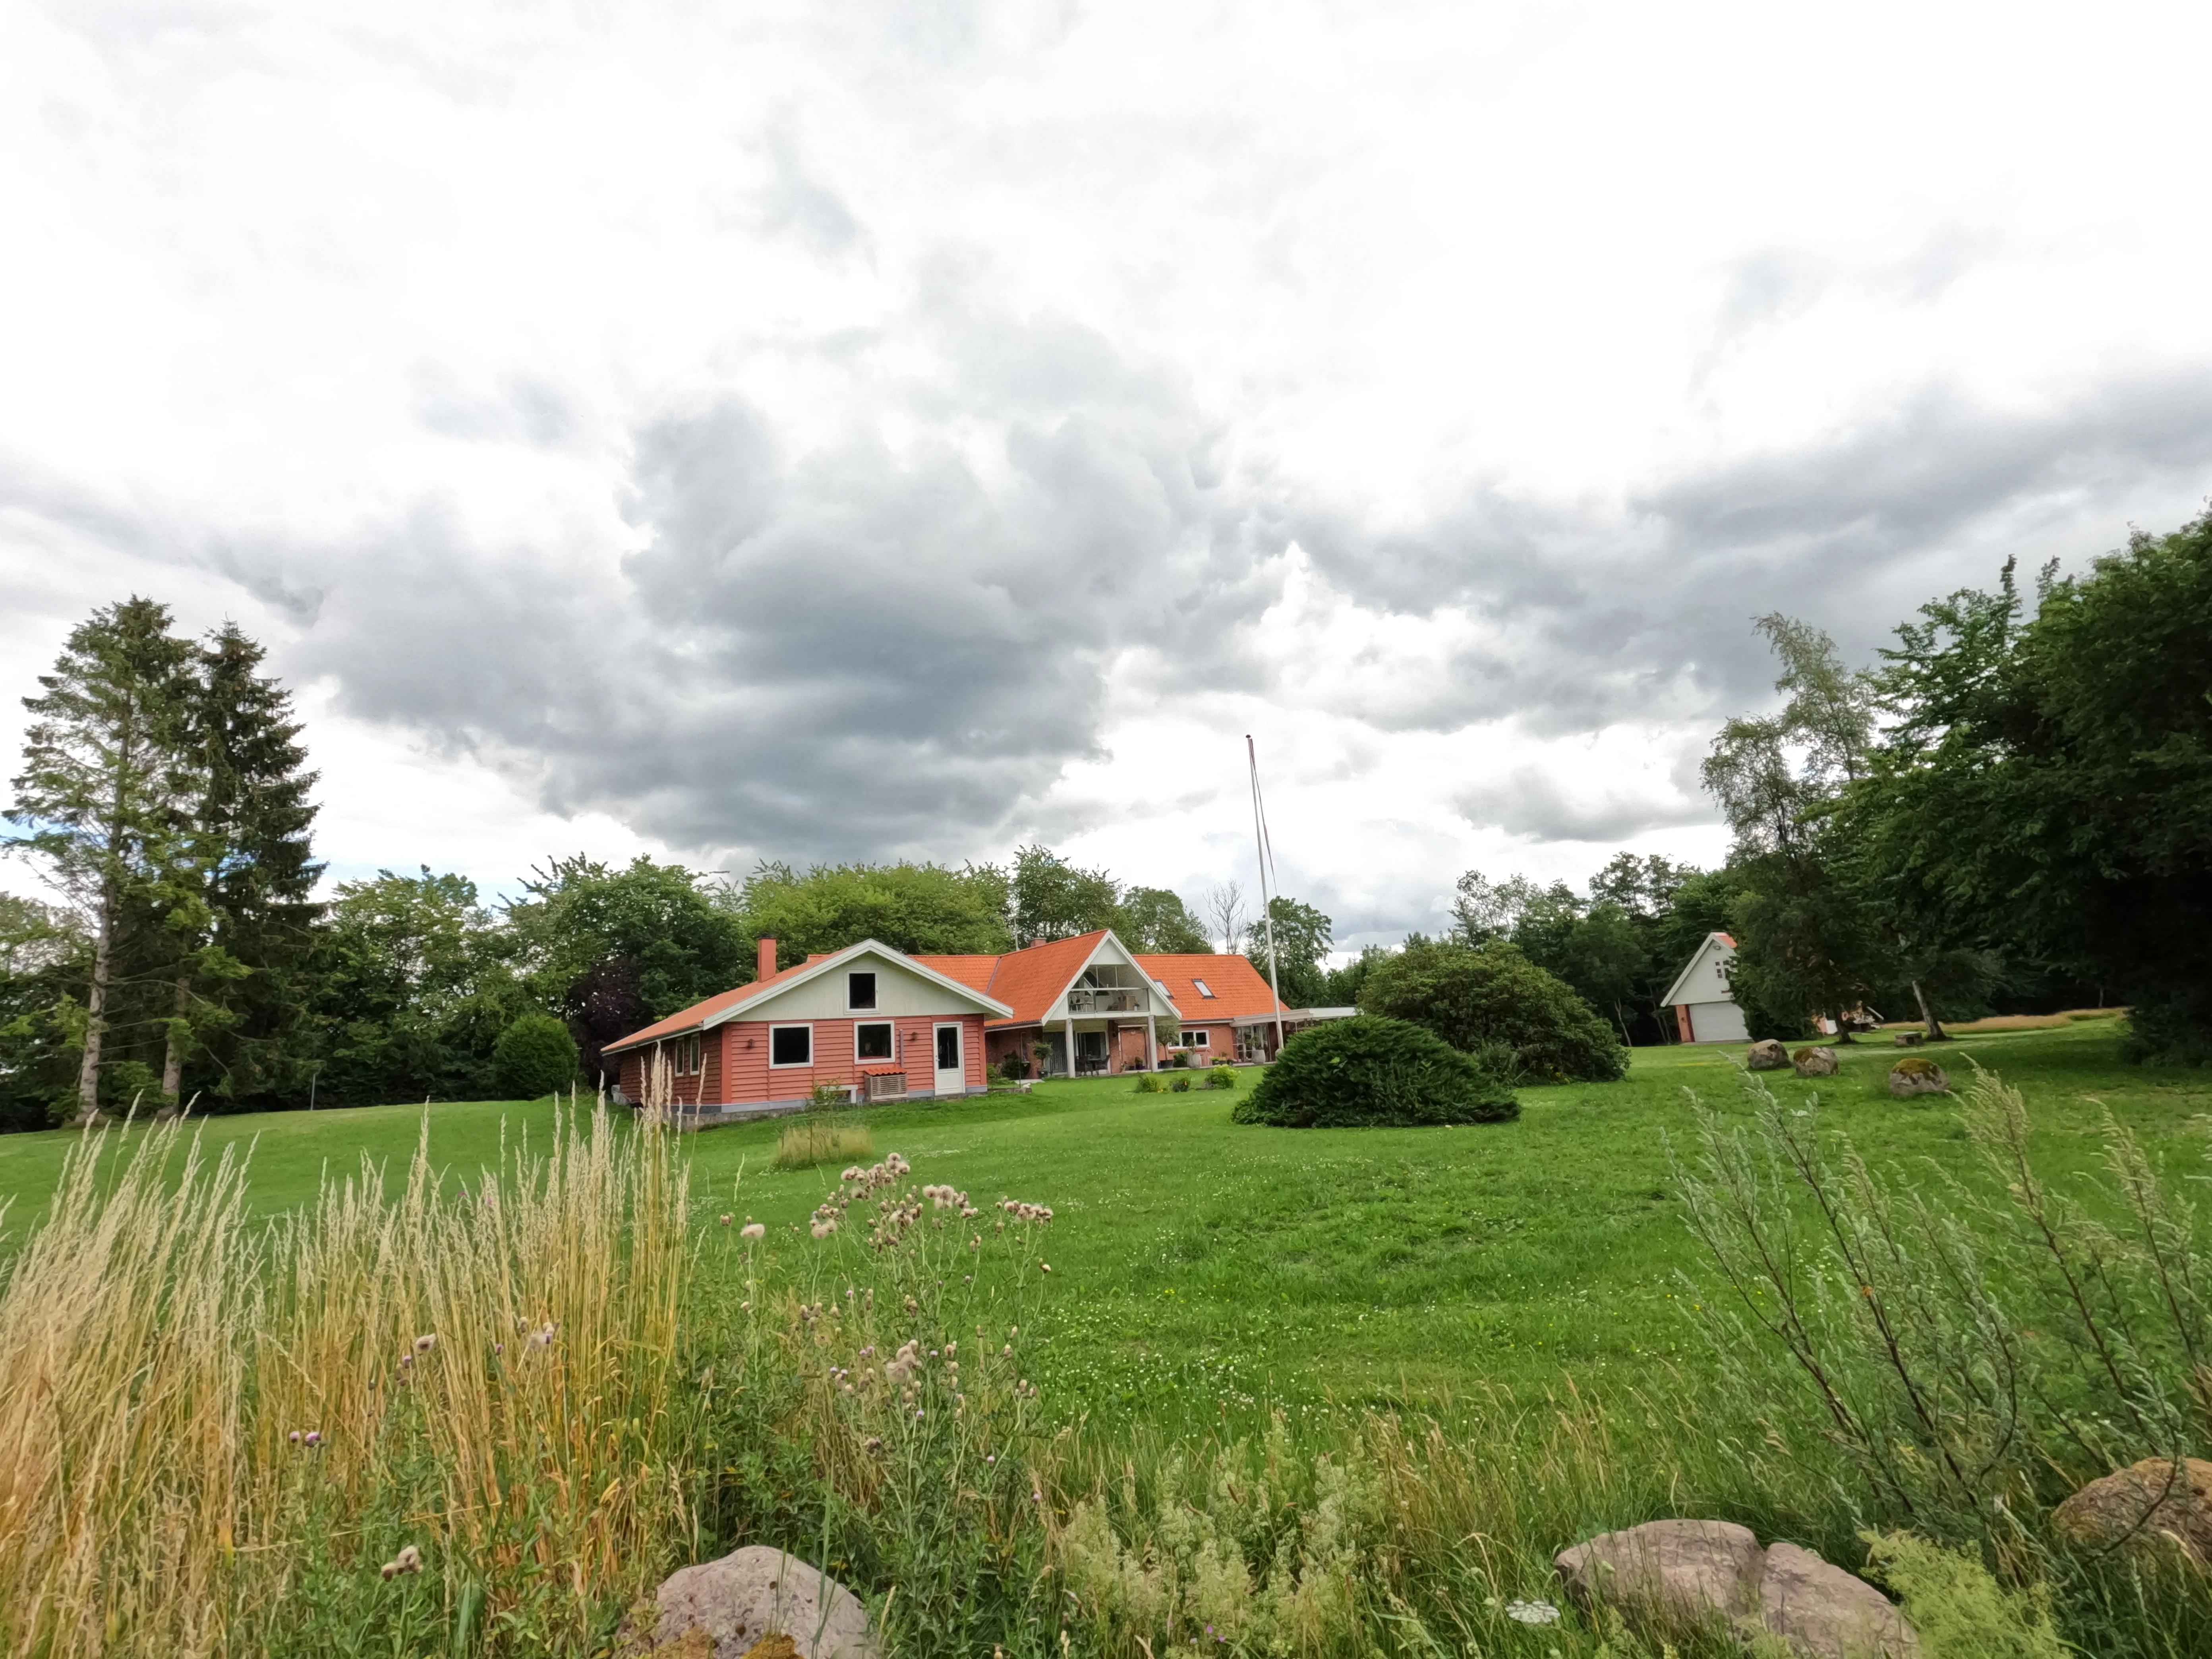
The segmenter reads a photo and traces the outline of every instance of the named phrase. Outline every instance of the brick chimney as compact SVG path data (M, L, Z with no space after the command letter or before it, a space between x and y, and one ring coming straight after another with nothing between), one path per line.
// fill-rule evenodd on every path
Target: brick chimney
M777 972L776 952L776 941L774 938L763 937L757 941L757 977L761 980L769 979Z

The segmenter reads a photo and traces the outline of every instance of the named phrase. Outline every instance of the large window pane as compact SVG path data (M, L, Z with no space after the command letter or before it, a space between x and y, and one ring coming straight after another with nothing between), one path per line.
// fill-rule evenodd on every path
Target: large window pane
M811 1029L807 1026L787 1026L773 1029L771 1036L771 1062L778 1066L800 1066L811 1064Z

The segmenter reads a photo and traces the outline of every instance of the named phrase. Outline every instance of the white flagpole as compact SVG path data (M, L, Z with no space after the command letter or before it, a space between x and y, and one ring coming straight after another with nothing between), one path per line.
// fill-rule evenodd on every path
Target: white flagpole
M1249 733L1247 739L1255 829L1255 848L1259 863L1262 915L1269 959L1269 976L1277 1041L1275 1054L1279 1056L1285 1044L1283 1008L1279 991L1277 950L1273 925L1269 882L1271 848L1265 828L1263 808L1256 763L1256 748Z

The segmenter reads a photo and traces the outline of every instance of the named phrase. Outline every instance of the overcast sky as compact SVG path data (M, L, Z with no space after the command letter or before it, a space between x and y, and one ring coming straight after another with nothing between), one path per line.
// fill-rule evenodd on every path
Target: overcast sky
M1777 607L1818 622L1861 659L1924 599L2054 555L2071 563L2196 514L2212 485L2204 7L1224 4L469 4L466 0L0 0L0 739L15 753L21 696L88 609L137 591L165 599L194 630L234 617L299 692L322 781L321 848L341 876L428 863L499 887L550 852L652 853L742 872L756 859L992 858L1030 838L1187 896L1251 868L1243 734L1258 738L1285 885L1334 915L1342 943L1433 925L1459 870L1583 878L1619 846L1716 862L1725 849L1694 768L1718 720L1771 699L1753 614Z

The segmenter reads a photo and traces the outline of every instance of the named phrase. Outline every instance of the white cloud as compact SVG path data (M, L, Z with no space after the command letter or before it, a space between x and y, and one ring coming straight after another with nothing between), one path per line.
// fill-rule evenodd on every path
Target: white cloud
M2212 322L2202 307L2194 75L2212 25L2197 8L1862 7L1847 16L1755 6L497 7L15 0L0 56L0 216L16 254L0 267L0 695L18 696L85 610L135 588L170 598L195 628L234 613L314 696L329 851L347 864L459 866L495 882L555 848L666 849L701 860L994 852L1044 833L1132 878L1195 886L1246 861L1241 736L1262 738L1287 879L1357 934L1431 923L1458 867L1583 875L1613 842L1714 857L1685 763L1717 719L1765 694L1753 611L1808 614L1861 653L1922 598L1989 576L2005 553L2076 558L2194 513L2212 475Z

